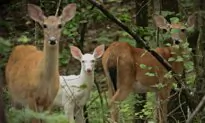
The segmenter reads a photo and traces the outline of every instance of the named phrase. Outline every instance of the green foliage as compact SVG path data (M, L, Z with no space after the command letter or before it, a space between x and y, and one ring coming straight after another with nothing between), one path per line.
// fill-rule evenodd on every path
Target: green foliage
M63 49L59 57L60 66L64 66L67 65L69 60L71 56L70 55L70 51L67 49Z
M24 43L28 43L31 39L25 35L21 35L17 40L19 42Z
M11 49L11 43L9 42L10 41L0 37L0 66L1 68L5 66L5 64L7 61L9 54L9 53Z
M153 68L144 64L140 64L140 68L148 70L151 70Z
M161 11L161 15L163 15L165 17L169 15L173 15L174 13L175 12L167 11Z
M171 23L178 23L180 21L179 18L175 17L171 17L173 18L170 18Z
M19 110L12 108L10 108L8 114L9 123L21 123L26 121L27 122L32 118L42 119L46 123L67 123L68 121L68 120L65 115L59 112L58 113L54 113L50 114L51 113L47 112L38 113L26 108L27 109Z
M150 77L158 76L157 75L157 74L153 72L147 72L144 74Z

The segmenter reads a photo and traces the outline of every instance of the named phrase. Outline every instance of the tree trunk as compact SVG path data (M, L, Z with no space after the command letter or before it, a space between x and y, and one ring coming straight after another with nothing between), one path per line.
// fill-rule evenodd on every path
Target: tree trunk
M136 0L136 22L137 26L147 27L148 25L148 4L147 6L148 0ZM140 112L142 112L142 108L143 110L145 103L146 105L146 93L142 93L144 94L138 94L138 96L136 96L136 100L140 100L140 103L137 103L134 105L135 109L135 113ZM134 123L146 123L147 121L146 122L146 118L144 115L142 118L137 117L134 119ZM139 47L143 47L139 44L136 44L138 48Z
M204 14L199 12L198 15L198 19L197 21L198 25L199 35L196 46L196 52L195 56L197 57L196 60L195 67L196 65L196 74L197 72L196 79L196 88L195 97L194 95L196 101L199 102L205 94L205 58L204 60L205 52L205 21L203 20ZM195 9L199 11L204 11L205 9L205 1L203 0L196 0L195 5L196 8ZM198 115L198 121L200 118L201 122L205 122L205 119L203 117L205 114L204 110L203 112L202 110Z

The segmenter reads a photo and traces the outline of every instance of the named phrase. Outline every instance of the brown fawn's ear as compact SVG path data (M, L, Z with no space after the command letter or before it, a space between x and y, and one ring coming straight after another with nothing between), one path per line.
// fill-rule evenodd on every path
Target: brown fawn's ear
M105 45L103 44L98 46L94 49L94 50L93 54L95 58L100 58L103 54L105 49Z
M62 23L65 23L70 20L75 16L76 12L76 4L74 3L70 4L69 4L65 7L64 8L62 12L62 15L60 16Z
M169 25L170 25L164 17L160 15L155 14L153 15L153 19L154 21L156 26L161 29L169 30Z
M70 50L73 57L78 60L81 60L82 54L81 50L77 47L73 46L70 46Z
M186 25L189 27L187 28L191 27L194 27L195 25L196 18L196 14L195 13L191 15L190 15L187 20Z
M28 15L35 21L41 24L43 23L45 18L46 18L44 14L43 13L42 9L40 7L33 4L27 4L28 10Z

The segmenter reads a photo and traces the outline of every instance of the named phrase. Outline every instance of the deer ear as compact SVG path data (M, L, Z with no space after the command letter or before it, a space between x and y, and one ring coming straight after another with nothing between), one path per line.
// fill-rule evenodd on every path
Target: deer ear
M70 20L75 16L76 12L76 4L74 3L70 4L69 4L65 7L64 8L62 12L62 15L60 16L62 23L65 23Z
M153 18L155 25L161 29L164 29L169 30L169 25L170 25L164 17L160 15L155 14L154 13Z
M82 54L81 50L77 47L73 46L70 46L70 50L73 57L78 60L81 60Z
M95 58L99 58L103 55L105 47L104 43L103 45L97 46L94 50L93 54Z
M188 27L194 27L196 19L196 14L195 13L191 15L188 17L188 19L186 23Z
M33 4L27 4L28 10L28 15L35 21L41 24L43 23L44 19L45 18L46 18L43 13L42 9L40 7Z

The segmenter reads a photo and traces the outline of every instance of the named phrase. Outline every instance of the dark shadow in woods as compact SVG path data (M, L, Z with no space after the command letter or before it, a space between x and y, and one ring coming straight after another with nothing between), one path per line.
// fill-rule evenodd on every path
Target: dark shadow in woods
M3 76L1 68L0 70L0 123L7 123L7 120L6 119L4 107L6 106L4 106L3 97L3 89L2 91L3 83Z

